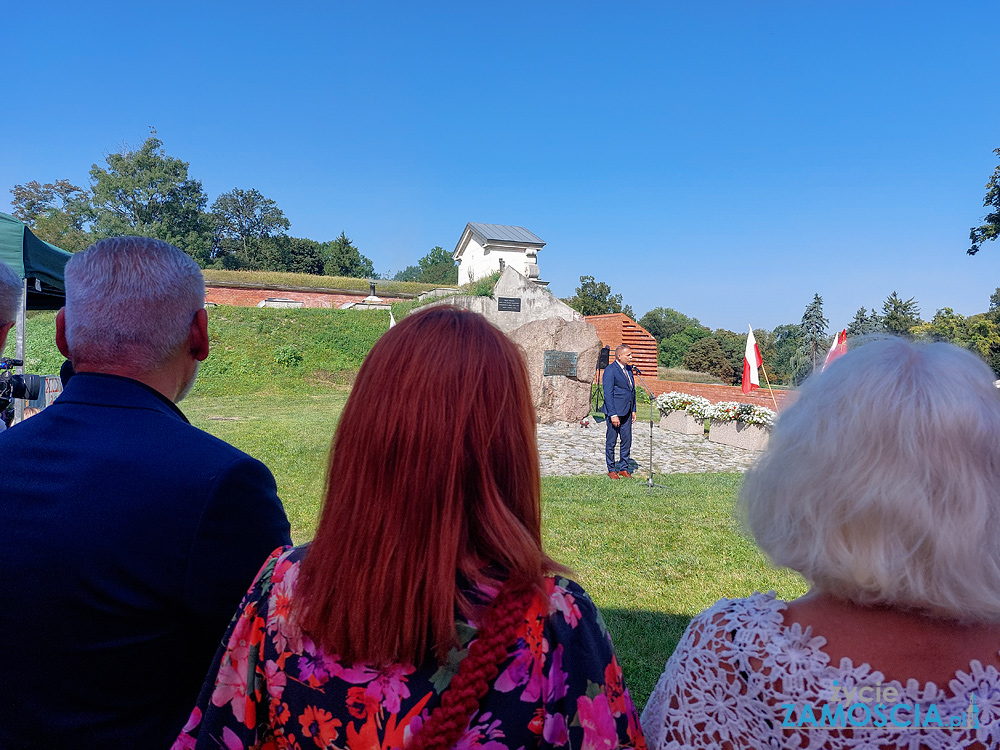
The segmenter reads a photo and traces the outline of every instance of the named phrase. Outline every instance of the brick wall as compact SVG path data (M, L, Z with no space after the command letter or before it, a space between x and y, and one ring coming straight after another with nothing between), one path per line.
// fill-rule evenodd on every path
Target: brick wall
M296 291L285 288L270 288L243 286L219 286L206 284L206 301L220 305L231 306L255 307L264 300L273 297L302 301L305 308L338 308L348 302L360 302L368 296L367 292L324 291L320 290ZM381 296L382 300L388 304L403 300L399 297Z

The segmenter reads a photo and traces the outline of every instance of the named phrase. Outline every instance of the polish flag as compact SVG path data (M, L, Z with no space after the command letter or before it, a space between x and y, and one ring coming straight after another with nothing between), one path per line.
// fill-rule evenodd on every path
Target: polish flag
M831 347L826 357L823 368L825 370L835 359L847 352L846 328L838 334L835 342Z
M752 327L750 327L745 350L745 356L743 365L742 382L742 390L744 394L748 394L759 388L759 378L758 369L762 364L762 359L752 331Z

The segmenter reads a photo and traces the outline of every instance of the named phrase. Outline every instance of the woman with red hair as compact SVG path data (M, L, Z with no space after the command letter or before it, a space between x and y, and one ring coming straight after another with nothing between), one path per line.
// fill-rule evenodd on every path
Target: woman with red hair
M606 629L592 600L542 551L539 465L527 370L517 347L481 316L449 307L435 307L413 314L385 334L365 359L335 435L328 465L326 499L314 541L303 547L276 550L264 565L229 628L195 709L174 748L406 748L410 750L549 747L586 748L644 747L641 731Z

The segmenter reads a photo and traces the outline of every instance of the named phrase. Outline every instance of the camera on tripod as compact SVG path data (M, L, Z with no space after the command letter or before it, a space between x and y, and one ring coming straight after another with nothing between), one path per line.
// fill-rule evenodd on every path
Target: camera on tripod
M41 392L42 380L40 376L31 374L21 375L13 373L13 367L24 366L22 361L3 357L0 361L0 416L6 426L10 426L14 415L13 400L33 400L38 398Z

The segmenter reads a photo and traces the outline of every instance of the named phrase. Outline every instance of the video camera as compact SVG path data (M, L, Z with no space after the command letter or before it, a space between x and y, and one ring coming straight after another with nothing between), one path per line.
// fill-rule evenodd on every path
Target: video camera
M42 378L37 375L21 375L13 373L13 367L24 366L22 361L3 357L0 361L0 419L3 419L5 426L10 426L14 416L13 399L26 400L33 400L38 398L41 392L42 384Z

